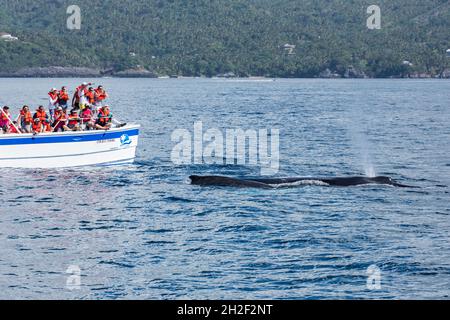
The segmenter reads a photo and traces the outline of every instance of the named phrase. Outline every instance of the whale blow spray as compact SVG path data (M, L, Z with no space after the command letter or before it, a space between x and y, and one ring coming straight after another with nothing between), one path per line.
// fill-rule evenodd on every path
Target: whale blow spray
M373 178L377 176L377 171L376 173L375 167L372 160L371 147L370 143L367 138L367 135L362 131L361 126L362 121L349 121L349 132L351 136L352 143L355 148L354 149L358 151L361 159L362 168L366 176L370 178Z

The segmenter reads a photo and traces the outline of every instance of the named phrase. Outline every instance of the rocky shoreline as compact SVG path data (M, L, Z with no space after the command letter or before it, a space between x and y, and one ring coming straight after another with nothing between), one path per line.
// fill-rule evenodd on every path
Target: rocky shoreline
M0 78L94 78L105 77L128 78L147 78L170 77L166 75L159 75L144 68L129 69L122 71L116 71L112 69L103 70L85 67L70 67L53 66L49 67L34 67L24 68L17 71L9 72L0 72ZM368 79L372 78L363 72L350 66L343 74L327 69L326 69L313 78L326 79ZM444 71L440 74L436 75L429 73L422 73L416 72L405 75L393 76L387 78L433 79L432 78L450 79L450 69ZM238 78L232 73L224 75L216 75L220 78Z
M157 78L157 75L145 69L131 69L117 72L113 70L105 70L83 67L68 67L53 66L49 67L35 67L25 68L12 72L0 72L0 77L7 78L94 78L110 76L111 77L149 78Z

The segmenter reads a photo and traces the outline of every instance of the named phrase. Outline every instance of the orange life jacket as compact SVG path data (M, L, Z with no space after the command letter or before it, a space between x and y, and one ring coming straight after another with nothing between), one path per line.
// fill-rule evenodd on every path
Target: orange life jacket
M40 119L41 122L43 122L47 121L48 117L44 109L43 111L37 110L34 117Z
M80 119L79 119L78 115L70 115L68 118L68 124L71 125L75 125L79 124Z
M55 119L56 124L58 122L65 122L66 118L66 114L62 111L55 111L54 117Z
M4 111L0 111L0 120L5 121L9 121L9 118L7 118L11 115L9 113Z
M49 92L49 94L50 98L54 101L56 100L57 102L58 98L58 94L57 93Z
M63 101L65 102L69 100L69 96L67 92L60 91L58 96L59 100L59 101Z
M9 132L14 134L18 134L19 133L16 128L12 123L9 128Z
M24 123L27 124L27 125L32 123L33 119L30 111L24 112L26 111L22 110L20 111L20 115Z
M110 112L106 112L102 110L102 111L99 112L98 117L98 124L102 125L103 126L111 122L112 122L112 114Z
M96 89L95 90L96 96L96 100L100 102L101 101L105 100L107 96L105 91L104 90Z
M40 121L38 122L33 122L32 129L35 133L36 132L40 133L42 129L42 122Z
M44 123L44 132L52 132L52 129L49 123Z
M94 104L95 102L95 93L93 92L87 91L85 94L85 95L88 100L90 104Z

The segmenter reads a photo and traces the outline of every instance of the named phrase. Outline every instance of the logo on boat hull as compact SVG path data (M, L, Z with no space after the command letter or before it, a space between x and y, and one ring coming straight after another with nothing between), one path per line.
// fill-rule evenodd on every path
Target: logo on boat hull
M122 146L131 145L132 141L128 135L127 134L123 134L120 138L121 147Z

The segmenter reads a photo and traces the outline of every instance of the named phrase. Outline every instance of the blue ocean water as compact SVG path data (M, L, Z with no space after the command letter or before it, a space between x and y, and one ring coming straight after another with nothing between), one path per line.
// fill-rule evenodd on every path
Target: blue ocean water
M138 121L143 127L136 165L126 167L49 170L0 170L0 299L341 299L448 299L450 292L450 102L449 98L450 82L438 80L286 80L267 81L196 79L97 79L111 94L110 103L116 116L128 122ZM202 121L205 128L280 129L280 176L340 176L368 174L389 175L400 182L421 187L417 189L401 189L385 186L338 188L313 185L273 190L218 188L203 188L189 185L190 174L206 175L259 176L260 168L256 166L210 165L174 165L170 157L174 144L170 136L176 128L192 131L195 121ZM47 89L64 85L74 88L82 79L0 79L0 104L8 104L15 110L25 103L34 106L46 102ZM367 287L369 266L380 268L380 288ZM68 286L70 266L80 268L80 286Z

